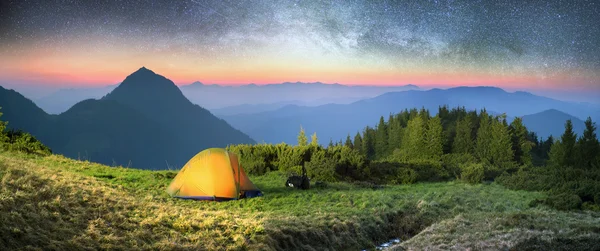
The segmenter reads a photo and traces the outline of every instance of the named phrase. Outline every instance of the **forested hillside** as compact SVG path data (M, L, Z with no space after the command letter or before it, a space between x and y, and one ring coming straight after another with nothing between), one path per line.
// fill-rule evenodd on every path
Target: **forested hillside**
M382 116L377 127L366 127L362 132L352 136L348 135L345 142L330 142L327 148L320 146L317 135L312 133L311 142L302 128L298 136L298 145L280 144L239 145L229 146L230 150L240 153L246 169L253 174L263 174L269 171L280 170L299 173L301 165L305 165L309 174L314 180L333 181L361 181L382 184L406 184L422 181L439 181L457 179L471 183L498 180L507 186L524 189L549 191L555 193L559 187L563 190L559 193L568 193L567 200L574 200L572 207L581 207L585 202L587 206L600 203L600 199L589 195L599 190L600 186L590 182L598 179L600 155L594 123L588 118L584 135L578 137L572 133L571 121L567 121L565 134L559 141L551 137L542 141L524 126L518 117L508 124L504 115L494 116L485 111L468 111L463 108L440 107L435 117L427 110L410 109L390 116L385 120ZM562 172L567 170L574 175L559 176L551 183L545 183L543 187L519 183L522 179L535 181L538 176L550 172ZM571 189L568 184L572 181L582 181L589 185L584 189Z

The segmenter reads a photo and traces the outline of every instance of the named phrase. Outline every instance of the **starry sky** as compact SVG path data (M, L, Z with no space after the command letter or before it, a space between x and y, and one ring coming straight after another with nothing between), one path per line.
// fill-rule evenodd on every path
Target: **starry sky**
M18 83L24 85L102 85L118 83L129 74L143 66L169 78L178 84L188 84L195 81L220 84L275 83L290 81L337 83L352 85L396 85L415 84L423 87L492 85L511 89L526 89L600 91L600 1L479 1L475 0L395 1L306 1L228 0L208 1L198 0L158 1L124 0L120 1L22 0L0 0L0 83Z

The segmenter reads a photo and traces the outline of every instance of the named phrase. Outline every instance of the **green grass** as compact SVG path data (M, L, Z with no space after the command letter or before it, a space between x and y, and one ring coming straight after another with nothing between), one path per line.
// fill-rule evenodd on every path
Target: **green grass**
M93 163L72 160L56 155L45 157L3 152L0 156L0 249L30 248L53 249L134 249L277 250L357 250L372 247L397 236L406 241L396 248L418 249L431 248L447 249L453 245L459 249L472 247L484 249L501 245L513 247L551 242L553 237L567 239L598 240L599 215L587 212L560 212L541 206L532 207L532 201L546 197L543 193L508 190L496 184L470 185L458 182L432 183L391 186L376 190L346 183L328 184L327 188L314 188L304 191L284 187L285 176L279 172L250 178L265 193L263 197L218 203L214 202L182 200L170 198L164 190L177 172L170 171L149 171L105 166ZM529 225L542 229L539 235L516 234L529 231Z

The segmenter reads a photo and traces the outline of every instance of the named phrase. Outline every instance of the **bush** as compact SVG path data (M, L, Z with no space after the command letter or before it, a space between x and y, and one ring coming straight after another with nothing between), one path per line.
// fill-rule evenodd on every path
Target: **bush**
M7 133L8 141L7 145L9 150L22 152L30 154L50 155L52 153L51 149L44 145L34 137L30 134L19 130L12 130Z
M417 172L412 169L408 168L400 168L397 173L396 178L396 184L412 184L416 182L418 177L418 176Z
M307 170L307 174L311 179L316 180L328 182L333 182L338 181L338 177L335 172L336 168L336 162L331 158L327 158L324 151L319 151L314 154L309 162L307 162L305 166Z
M242 158L241 163L242 167L243 167L247 174L256 175L262 175L266 173L268 171L266 163L263 159L252 156L253 157L250 157Z
M461 169L461 180L464 182L472 184L477 184L482 182L484 177L484 169L483 164L479 163L470 163L468 164L461 164L459 165Z
M390 183L395 182L398 170L400 169L401 164L397 162L380 161L376 161L370 163L366 172L365 178L362 180L369 180L369 181L381 184L382 183Z
M559 210L567 210L580 209L582 205L582 202L581 198L577 195L573 193L567 192L561 192L563 193L554 194L548 197L544 203L548 205Z
M425 181L432 182L443 181L448 180L449 176L449 172L443 167L442 162L438 161L428 160L413 160L413 161L402 163L403 166L408 167L416 171L418 175L418 181Z
M445 169L452 175L457 179L460 179L461 175L461 170L460 165L463 164L476 163L476 159L472 154L466 153L458 154L460 153L455 153L451 154L447 154L442 156L442 163Z

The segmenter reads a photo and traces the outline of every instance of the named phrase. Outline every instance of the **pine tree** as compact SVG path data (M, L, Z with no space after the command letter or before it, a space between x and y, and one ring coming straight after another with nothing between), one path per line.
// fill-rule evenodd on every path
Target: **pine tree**
M526 165L530 166L532 163L531 151L534 145L534 143L528 140L528 134L527 130L523 124L521 118L518 117L514 119L509 128L510 136L511 134L512 150L514 153L514 161L521 165Z
M572 121L568 119L565 125L565 131L561 137L562 150L563 152L562 156L562 160L559 162L562 167L573 167L576 163L576 143L577 135L573 131Z
M551 146L550 150L548 154L549 158L548 162L549 166L557 168L562 168L562 164L564 160L564 151L563 146L560 140L556 140Z
M420 159L424 157L425 141L424 142L425 127L425 123L421 116L416 116L409 121L404 133L401 150L401 158L406 161L413 159Z
M319 144L318 145L318 140L316 132L312 134L311 139L311 146L318 146Z
M419 111L418 117L419 115L422 118L423 122L427 122L429 120L430 116L429 110L425 109L423 106Z
M456 125L456 135L452 147L452 153L473 153L474 147L474 141L472 137L471 122L469 118L466 117L461 120L457 120Z
M507 126L505 122L505 114L500 117L503 120L501 121L497 119L492 120L491 129L492 134L491 149L491 154L492 164L496 167L500 168L500 171L507 169L513 165L514 153L512 150L512 146L511 139Z
M374 143L375 137L375 131L367 125L363 134L362 145L362 151L368 159L374 159L375 155Z
M483 110L480 115L479 130L478 128L477 133L475 153L478 159L483 162L488 164L492 162L491 155L492 133L491 124L491 120L485 110Z
M540 143L541 144L540 151L540 157L545 160L548 160L549 158L549 153L553 144L554 144L554 138L551 134L546 140Z
M328 145L328 148L333 148L334 146L332 139L330 137L330 141Z
M392 120L388 121L389 128L388 133L388 146L389 152L393 153L394 151L395 150L401 147L402 129L402 120L404 115L400 114L398 114ZM408 115L407 111L405 114Z
M441 156L443 155L443 146L444 142L443 135L443 130L440 117L436 116L432 118L427 122L427 127L425 135L425 144L424 144L428 159L437 160L437 161L441 160Z
M305 133L305 132L301 125L300 130L300 132L298 136L298 146L307 146L308 144L308 140Z
M594 122L592 122L591 117L588 117L585 123L586 128L585 129L582 137L578 141L578 146L579 154L578 154L580 166L584 168L592 168L595 163L596 165L597 161L598 154L600 150L600 144L596 135L596 127Z
M383 116L381 116L380 119L379 123L376 129L375 144L375 154L377 158L381 158L387 154L387 148L388 150L387 144L388 138L387 127Z
M353 144L355 149L359 152L363 154L365 153L361 150L363 150L363 146L361 134L358 132L357 132L354 138L354 140Z
M350 135L348 134L344 145L348 147L353 149L354 148Z

